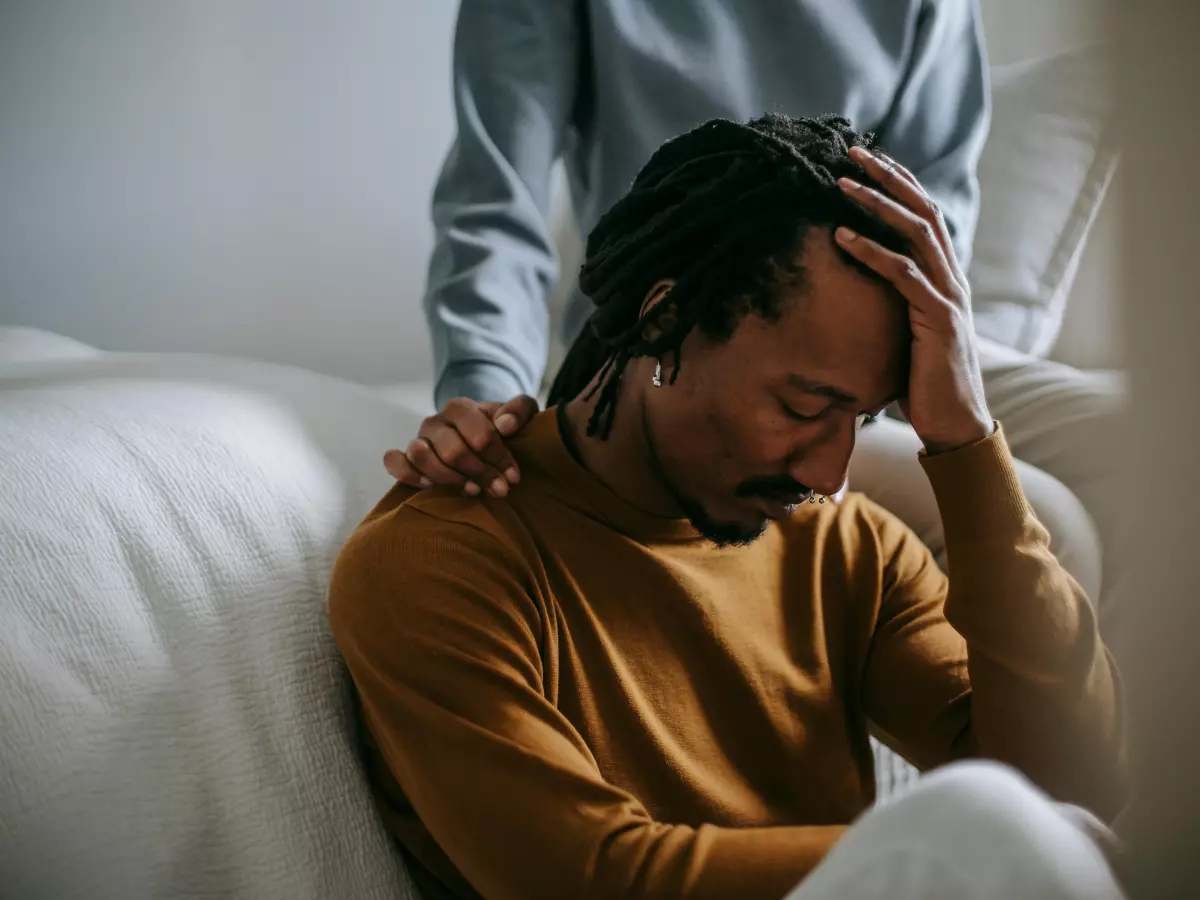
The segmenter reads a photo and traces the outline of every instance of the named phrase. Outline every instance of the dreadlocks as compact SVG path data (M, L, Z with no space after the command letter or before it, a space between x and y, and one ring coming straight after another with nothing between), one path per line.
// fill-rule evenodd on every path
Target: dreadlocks
M779 285L803 283L803 272L795 260L805 233L811 227L845 225L897 252L905 252L900 236L842 193L835 181L844 175L873 186L874 182L847 154L852 145L875 149L875 135L857 133L843 117L796 118L772 113L744 125L717 118L665 143L640 171L628 193L602 217L589 236L578 284L597 306L554 380L547 402L552 405L574 399L599 373L598 397L587 432L605 439L612 428L621 377L628 362L635 357L673 354L672 384L682 365L681 344L695 326L712 341L728 340L740 319L751 312L773 322L780 316ZM657 281L675 279L668 297L642 315L642 303Z

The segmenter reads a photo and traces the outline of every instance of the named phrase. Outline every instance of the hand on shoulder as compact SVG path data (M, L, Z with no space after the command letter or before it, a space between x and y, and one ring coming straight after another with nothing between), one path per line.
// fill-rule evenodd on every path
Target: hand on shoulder
M419 488L438 486L460 489L466 496L478 496L484 492L503 498L520 480L519 467L503 441L520 431L538 411L538 401L532 397L521 395L503 404L458 398L448 401L439 412L424 419L417 436L405 450L391 449L384 454L384 464L388 472L400 482Z

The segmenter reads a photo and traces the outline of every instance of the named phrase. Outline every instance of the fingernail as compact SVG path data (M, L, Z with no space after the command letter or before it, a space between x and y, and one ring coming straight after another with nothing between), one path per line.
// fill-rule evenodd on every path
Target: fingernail
M858 235L853 231L846 227L842 226L837 229L836 234L837 238L845 242L852 242L857 239Z
M425 477L421 477L419 480L419 484L422 489L428 489L432 487L432 483L429 479Z
M480 492L480 488L474 483L468 481L463 490L466 495L472 497L477 496Z
M491 485L491 492L498 497L506 497L510 486L503 478L496 478Z
M838 184L844 189L850 191L858 191L862 186L854 180L847 177L839 178Z
M507 468L504 474L509 482L514 485L520 482L520 474L518 469L514 466Z
M517 420L515 416L509 413L503 413L495 421L495 426L498 431L505 435L509 434L516 429L517 424Z

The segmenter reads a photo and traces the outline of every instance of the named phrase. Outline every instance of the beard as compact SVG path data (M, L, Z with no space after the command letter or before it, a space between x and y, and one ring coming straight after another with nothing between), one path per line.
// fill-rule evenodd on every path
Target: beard
M771 520L764 515L751 524L719 520L712 516L706 507L683 490L671 477L669 468L663 466L653 434L645 418L646 413L643 408L643 430L651 459L663 478L665 484L684 516L703 538L722 548L746 546L753 543L765 533ZM811 489L785 474L750 477L739 483L734 492L735 497L743 499L759 498L779 501L793 506L812 495Z
M702 504L692 499L677 494L677 499L685 516L702 536L720 548L749 545L763 536L771 520L765 517L752 524L720 521L714 518ZM813 495L811 489L786 475L752 477L740 483L734 492L736 497L746 499L759 498L783 503L793 508Z
M694 501L681 498L680 503L684 515L702 536L720 548L746 546L754 542L765 533L770 520L764 519L753 525L718 521L712 517L702 505Z

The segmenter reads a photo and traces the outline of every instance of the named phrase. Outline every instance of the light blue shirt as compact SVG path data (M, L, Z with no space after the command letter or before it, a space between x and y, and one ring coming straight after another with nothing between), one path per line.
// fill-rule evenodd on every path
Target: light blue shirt
M842 114L860 131L876 131L886 151L915 173L943 210L965 269L977 217L976 165L987 131L990 98L977 0L461 0L454 47L454 96L458 134L437 181L433 202L436 242L429 269L425 306L433 338L438 405L455 396L502 401L521 393L536 394L546 365L549 321L546 301L559 273L548 217L552 163L563 158L581 233L588 233L603 213L626 192L640 168L663 142L715 116L744 122L771 110L793 115ZM564 325L570 339L590 314L590 300L575 291Z

